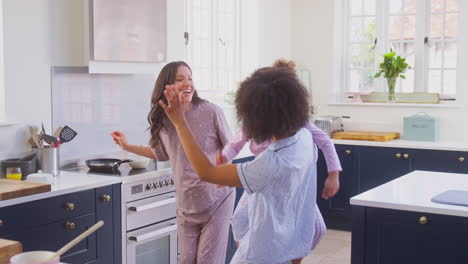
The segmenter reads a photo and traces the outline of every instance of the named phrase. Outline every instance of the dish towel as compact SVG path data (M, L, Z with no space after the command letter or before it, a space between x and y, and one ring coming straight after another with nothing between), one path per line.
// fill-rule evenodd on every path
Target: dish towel
M444 204L457 205L464 206L468 206L468 191L464 190L449 190L434 196L431 200L432 202Z

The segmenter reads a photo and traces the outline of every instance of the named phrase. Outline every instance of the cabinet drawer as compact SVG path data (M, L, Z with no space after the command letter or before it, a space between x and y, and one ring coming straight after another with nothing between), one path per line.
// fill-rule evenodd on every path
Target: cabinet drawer
M86 215L68 219L61 220L44 226L36 227L2 236L2 238L14 240L21 242L23 245L23 251L44 250L56 251L73 239L78 236L90 227L96 222L96 216L94 212ZM97 255L96 250L96 233L94 233L73 247L60 258L62 262L74 264L75 263L87 263L96 259Z
M93 189L49 198L27 203L0 208L0 220L2 221L0 227L0 235L16 232L32 227L38 226L69 218L91 213L95 211L95 190Z

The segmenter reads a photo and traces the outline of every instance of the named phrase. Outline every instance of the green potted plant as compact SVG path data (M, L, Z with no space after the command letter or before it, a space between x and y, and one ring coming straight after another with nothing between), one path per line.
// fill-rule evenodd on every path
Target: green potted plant
M387 79L388 91L388 101L392 103L395 102L395 89L396 81L398 77L404 79L406 78L403 74L409 66L406 62L406 59L398 55L391 49L389 53L383 55L384 61L379 65L380 71L374 75L374 78L379 78L383 73L384 75L383 77Z

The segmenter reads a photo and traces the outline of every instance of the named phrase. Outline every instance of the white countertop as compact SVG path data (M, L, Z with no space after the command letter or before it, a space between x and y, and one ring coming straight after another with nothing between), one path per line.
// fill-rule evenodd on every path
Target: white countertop
M332 139L334 144L349 145L369 146L384 147L402 148L423 149L441 150L454 151L468 151L468 142L452 141L438 141L434 142L420 141L413 141L401 139L398 139L385 142L368 141L360 140L344 140Z
M410 211L468 217L468 206L460 206L435 203L431 202L431 198L438 194L448 190L468 190L468 175L464 174L449 173L422 171L414 171L394 180L351 198L350 203L355 205Z
M119 183L122 181L121 177L103 176L91 174L85 174L77 173L73 172L61 171L59 176L55 180L52 184L50 192L41 193L32 195L25 196L17 198L0 201L0 208L3 207L18 204L37 200L61 195L80 191L109 185Z

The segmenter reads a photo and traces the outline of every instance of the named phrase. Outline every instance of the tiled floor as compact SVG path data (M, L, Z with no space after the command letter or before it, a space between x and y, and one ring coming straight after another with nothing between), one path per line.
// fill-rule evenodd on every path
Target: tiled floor
M349 232L334 230L329 229L323 238L314 250L303 260L301 264L350 264L351 244L351 232Z

